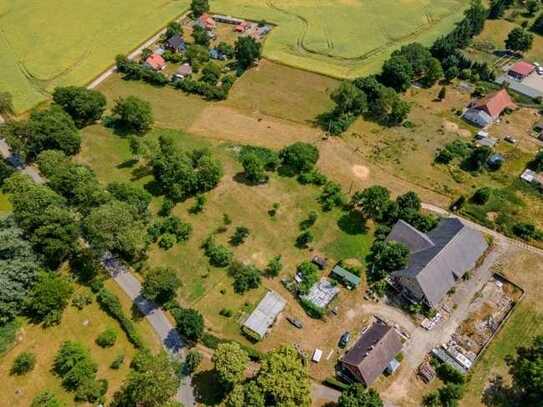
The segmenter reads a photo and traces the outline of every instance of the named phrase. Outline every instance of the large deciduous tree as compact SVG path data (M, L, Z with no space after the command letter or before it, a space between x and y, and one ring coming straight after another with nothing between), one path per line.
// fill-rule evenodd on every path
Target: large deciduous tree
M524 52L529 50L532 46L534 38L533 34L520 27L517 27L512 30L505 41L506 48L510 50L515 51Z
M103 94L95 90L89 89L83 87L70 86L66 87L60 87L56 88L53 94L53 98L54 102L63 108L73 119L77 127L81 128L91 124L101 119L106 107L106 99Z
M177 392L180 384L180 378L177 373L178 369L177 365L164 351L155 356L148 353L137 358L137 363L132 364L134 368L130 373L128 378L122 386L120 390L115 393L111 406L114 407L162 407L167 405Z
M203 14L209 11L209 7L208 0L192 0L191 5L191 10L193 14L194 17L199 17Z
M247 69L253 65L261 56L262 47L261 44L251 37L245 36L238 39L235 44L235 54L236 58L239 68L243 70Z
M516 349L516 355L507 357L506 359L513 381L514 388L520 393L523 401L520 405L535 405L543 399L543 336L537 336L534 340L531 346L522 346Z
M356 193L353 195L351 203L354 207L359 208L362 213L365 217L379 221L381 220L390 201L390 193L386 188L379 185L374 185Z
M42 322L47 326L60 323L63 311L68 304L73 291L73 286L67 278L59 274L51 273L42 273L39 277L36 283L31 290L26 301L26 309L32 319L38 322Z
M203 334L204 330L204 321L202 316L197 310L191 309L177 308L172 311L172 313L176 321L177 330L178 330L180 334L192 340L197 340L201 338Z
M180 287L181 283L175 272L169 268L163 267L155 268L150 270L145 274L144 281L142 285L142 292L145 297L159 304L163 304L175 298L177 289Z
M111 201L91 210L89 214L83 221L82 227L85 236L91 245L96 249L100 251L110 251L120 254L129 260L138 259L144 253L146 246L146 230L145 225L136 211L133 207L126 203L115 200Z
M180 151L175 147L173 139L169 137L160 137L159 144L159 150L150 163L155 177L165 194L172 200L179 201L184 200L199 193L204 193L216 187L223 175L223 170L221 162L215 159L208 150L195 150L191 152Z
M262 361L261 367L256 381L265 396L273 405L288 406L309 407L311 403L310 392L310 382L307 370L299 353L291 346L284 346L266 354Z
M220 344L214 353L212 358L219 381L227 388L231 388L233 386L242 382L244 378L244 374L249 362L249 358L246 352L235 342L226 343Z
M79 152L80 148L81 140L77 127L71 117L60 106L54 105L45 110L36 110L32 112L29 119L25 122L17 122L9 123L5 129L5 134L10 145L16 152L25 156L30 159L34 159L41 151L51 149L63 151L67 155L73 155Z
M295 173L309 172L313 169L319 158L319 150L314 146L310 144L301 142L297 142L287 146L280 151L279 156L283 164Z
M0 313L0 324L3 324L11 320L21 312L23 302L28 292L37 279L40 268L38 261L29 242L23 239L23 230L17 227L12 218L0 218L0 271Z
M154 120L151 106L149 103L134 96L129 96L125 98L120 98L116 100L112 112L118 124L123 128L127 130L138 134L142 134L148 131L153 124Z
M338 401L338 407L382 407L383 403L379 395L375 390L366 388L360 384L353 384L343 391Z

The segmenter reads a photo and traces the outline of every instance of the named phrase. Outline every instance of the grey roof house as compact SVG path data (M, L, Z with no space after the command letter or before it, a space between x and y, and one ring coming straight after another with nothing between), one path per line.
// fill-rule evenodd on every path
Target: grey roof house
M394 272L393 277L400 286L408 298L418 302L423 301L432 308L438 305L447 293L465 273L474 267L479 259L487 249L488 245L483 234L467 226L460 220L456 218L447 218L441 220L436 228L426 234L418 230L403 220L397 222L386 240L399 242L404 244L410 249L410 256L408 265L405 269Z
M372 385L394 359L402 349L403 346L401 338L393 328L378 320L369 329L364 332L355 344L345 355L341 361L342 367L346 370L358 381L363 383L367 386Z
M185 42L183 38L180 34L176 34L167 40L166 45L167 48L173 51L180 52L182 52L186 50L186 46Z

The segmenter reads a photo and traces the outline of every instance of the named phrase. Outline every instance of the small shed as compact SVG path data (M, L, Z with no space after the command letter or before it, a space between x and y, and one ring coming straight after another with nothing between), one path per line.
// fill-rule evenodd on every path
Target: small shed
M227 56L218 49L216 48L214 48L209 51L209 57L212 59L217 60L221 60L223 61L227 59Z
M525 171L521 174L520 178L524 181L528 182L528 183L536 185L540 187L543 187L543 176L534 171L530 169L525 169Z
M337 264L333 269L331 273L332 277L333 277L339 280L344 284L349 287L356 288L359 286L361 279L357 276Z
M314 256L311 261L316 265L322 270L326 267L327 263L326 259L320 256Z
M179 67L174 75L174 79L183 79L191 75L193 72L191 65L188 63L184 63Z
M385 372L390 375L394 373L399 367L400 366L400 362L395 358L390 361L385 369Z
M505 161L505 159L501 154L495 153L494 152L487 160L487 164L490 168L495 169L497 169L501 167Z
M518 80L522 80L531 74L535 71L535 66L532 64L525 61L520 61L511 66L508 71L508 75Z
M258 340L262 339L266 334L286 305L286 301L280 295L273 291L269 291L243 324L242 329L248 334Z
M475 143L479 146L486 146L492 148L496 145L497 141L497 140L491 137L482 137L480 138L476 138L476 139Z
M316 348L313 354L312 359L313 362L318 363L321 359L323 353L321 349Z

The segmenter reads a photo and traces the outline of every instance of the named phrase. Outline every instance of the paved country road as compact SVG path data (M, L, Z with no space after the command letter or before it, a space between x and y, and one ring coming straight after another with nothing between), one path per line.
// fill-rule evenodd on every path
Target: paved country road
M113 258L109 258L103 261L104 266L108 269L114 280L136 305L149 322L159 337L164 347L172 354L177 355L182 359L184 358L185 343L167 318L165 314L158 306L144 298L141 294L141 284L128 270L123 264ZM190 377L185 377L177 395L177 400L181 402L185 407L190 407L195 405L195 398L191 382Z

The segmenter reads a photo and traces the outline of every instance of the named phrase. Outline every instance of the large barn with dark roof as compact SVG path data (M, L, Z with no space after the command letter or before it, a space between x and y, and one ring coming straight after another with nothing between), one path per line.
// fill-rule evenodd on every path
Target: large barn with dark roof
M483 234L467 226L460 220L456 218L447 218L441 220L435 229L426 234L418 230L403 220L397 221L386 241L395 241L405 244L411 252L408 265L405 269L394 272L393 277L399 284L408 298L418 302L422 301L431 307L436 307L447 293L466 272L475 267L478 260L489 247Z

